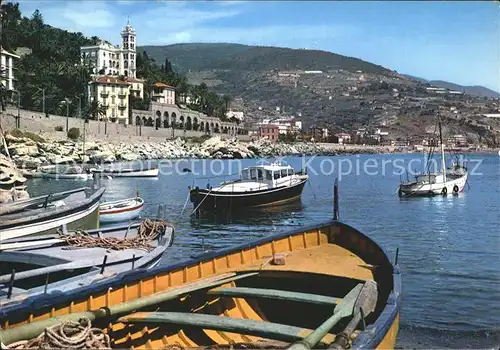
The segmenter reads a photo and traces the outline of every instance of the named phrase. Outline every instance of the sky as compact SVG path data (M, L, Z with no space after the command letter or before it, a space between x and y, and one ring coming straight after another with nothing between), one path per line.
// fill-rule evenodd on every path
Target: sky
M68 1L20 0L22 14L29 17L36 8L40 10L47 24L72 31L78 31L88 36L98 36L115 44L120 44L120 31L128 21L137 30L137 45L162 45L191 42L224 42L296 48L318 49L363 59L403 73L427 79L448 81L463 85L481 85L500 92L500 2L404 1L366 2L362 1L298 1L294 2L280 1L172 1L158 0Z

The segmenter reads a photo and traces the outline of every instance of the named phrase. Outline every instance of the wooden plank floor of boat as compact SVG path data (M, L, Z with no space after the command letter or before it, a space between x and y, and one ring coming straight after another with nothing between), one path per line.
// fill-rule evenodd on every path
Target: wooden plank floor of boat
M323 245L307 248L307 249L284 253L285 257L285 265L275 265L268 263L261 268L262 264L269 260L272 257L265 257L256 263L243 267L238 271L252 271L261 269L264 271L283 271L306 272L337 276L351 278L361 280L373 280L374 278L372 271L369 266L363 260L346 249L334 244L321 244Z

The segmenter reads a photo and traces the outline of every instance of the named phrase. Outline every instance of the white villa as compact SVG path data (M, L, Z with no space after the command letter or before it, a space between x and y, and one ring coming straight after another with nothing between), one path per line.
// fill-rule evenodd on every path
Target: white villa
M21 58L14 54L10 53L6 51L2 48L0 58L0 67L2 71L1 78L1 83L5 88L7 90L11 91L15 90L14 84L15 80L13 71L14 65L14 60Z
M93 73L97 75L110 75L131 77L136 79L136 30L128 23L121 32L122 41L122 45L114 46L107 42L101 41L97 46L85 46L81 47L81 57L82 63L87 62L93 66Z

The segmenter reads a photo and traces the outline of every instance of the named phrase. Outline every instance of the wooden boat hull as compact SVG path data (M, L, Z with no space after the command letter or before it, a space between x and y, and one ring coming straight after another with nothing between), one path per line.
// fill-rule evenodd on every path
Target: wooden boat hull
M140 198L132 198L128 199L119 201L102 203L100 206L100 223L106 224L111 223L124 222L132 220L137 219L144 208L144 201ZM127 200L129 202L134 202L124 207L119 207L119 204L122 203L127 204Z
M93 178L93 174L81 173L75 174L55 173L40 172L37 176L41 178L56 179L65 179L80 180L84 181L89 180Z
M297 340L303 339L324 320L347 298L346 293L360 283L376 282L377 298L373 313L367 319L367 328L359 333L352 343L352 349L394 348L398 331L401 302L401 280L398 267L392 265L387 255L374 241L350 226L337 221L330 221L295 231L282 233L218 252L205 254L191 260L146 271L127 272L108 280L90 285L68 293L55 295L42 295L25 300L19 304L0 309L1 339L5 345L43 333L43 328L62 322L68 316L75 320L84 316L105 330L112 340L113 348L162 348L174 345L181 347L224 348L239 344L251 349L253 344L282 348ZM320 340L321 345L326 347L345 326L347 319ZM276 259L284 259L283 263L272 262Z
M159 239L155 240L150 243L153 249L149 251L137 248L130 248L115 250L98 247L70 249L68 243L58 235L31 236L19 239L3 241L0 245L0 305L4 306L15 301L19 295L24 297L57 290L66 292L75 288L92 283L96 279L103 278L102 273L109 277L121 272L136 269L147 269L156 266L168 247L172 245L174 238L174 231L172 226L166 225L160 234ZM106 238L124 238L125 234L129 238L137 237L142 222L138 222L133 224L87 231L88 235ZM12 298L7 301L8 286L5 278L9 279L13 268L17 272L14 285L15 289L12 294ZM50 276L46 287L46 275Z
M108 176L115 177L159 177L159 168L153 168L151 169L119 169L115 170L97 169L91 169L92 173L96 176L104 176L104 177Z
M99 225L99 201L105 191L103 187L82 202L72 203L62 207L46 209L36 209L30 212L13 214L0 217L0 240L10 239L35 234L43 234L54 233L57 229L63 225L67 225L68 229L96 229Z
M263 190L259 190L246 193L229 192L217 192L206 189L195 188L190 190L190 199L194 207L200 210L213 211L220 211L235 210L252 207L254 208L278 205L300 199L304 186L307 180L307 178L294 185Z

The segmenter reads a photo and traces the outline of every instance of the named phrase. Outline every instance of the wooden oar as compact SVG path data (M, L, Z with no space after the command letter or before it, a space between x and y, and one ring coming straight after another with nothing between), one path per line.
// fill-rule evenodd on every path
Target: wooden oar
M325 321L315 330L305 338L296 342L289 347L288 350L306 350L313 349L325 335L331 331L331 330L341 319L352 315L356 306L357 300L364 300L361 297L361 293L369 291L365 290L363 284L359 284L349 292L342 300L340 304L335 307L333 315Z
M349 322L344 331L338 334L337 335L334 342L329 346L329 349L333 349L342 350L348 347L350 337L360 322L367 316L375 310L378 297L377 284L373 281L367 281L363 287L354 307L354 318Z
M101 308L94 311L81 312L64 315L26 324L15 328L0 331L0 342L7 345L18 341L31 339L37 336L47 328L69 320L77 322L80 318L85 317L92 321L96 319L112 316L118 316L134 312L139 309L151 306L179 298L180 296L204 289L214 287L237 280L254 276L259 274L257 272L243 274L229 273L219 275L192 283L187 285L136 299L119 304Z

